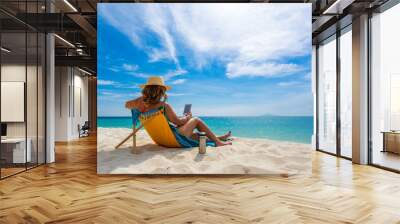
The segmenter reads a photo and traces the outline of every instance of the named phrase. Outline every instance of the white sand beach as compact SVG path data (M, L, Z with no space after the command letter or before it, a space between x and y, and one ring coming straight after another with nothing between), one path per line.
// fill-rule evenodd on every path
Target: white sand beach
M207 154L198 154L198 148L184 149L178 149L166 148L155 145L145 131L139 131L137 136L138 154L132 154L131 149L132 140L128 141L118 149L113 148L132 131L125 128L98 128L98 137L97 170L99 174L256 174L289 175L311 173L311 146L307 144L266 140L267 139L234 138L233 145L220 147L207 147Z

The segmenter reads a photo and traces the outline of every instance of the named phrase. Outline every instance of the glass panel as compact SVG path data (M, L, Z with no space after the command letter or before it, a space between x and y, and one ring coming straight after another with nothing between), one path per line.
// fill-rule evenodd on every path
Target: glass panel
M372 163L393 169L400 170L400 112L399 108L400 90L400 64L398 60L398 52L400 52L400 34L397 29L400 18L400 5L397 5L392 8L380 14L374 15L372 19L372 73L371 82L372 86L371 113L372 124L371 128L372 136Z
M331 37L327 42L320 45L318 49L318 99L319 103L318 110L318 137L319 149L332 153L336 153L336 42L335 37Z
M352 33L350 29L349 31L341 35L340 40L340 104L340 109L341 131L341 155L351 158L352 156Z
M400 130L400 102L399 98L400 94L400 74L391 74L390 87L390 130Z
M2 177L8 176L24 170L26 165L26 161L30 159L30 151L26 151L26 134L25 111L26 72L26 36L24 31L19 33L1 33L1 42L2 48L8 50L1 50L1 119L3 126L3 130L1 143Z
M38 36L39 40L38 41L38 93L38 163L41 164L45 163L45 86L45 56L46 58L45 49L45 35L40 33Z
M32 167L37 166L38 154L38 137L37 139L38 131L38 69L37 65L38 63L38 35L36 31L28 29L27 32L27 95L26 93L27 99L26 98L27 108L26 106L27 114L27 151L31 150L30 156L31 158L27 164L28 168ZM37 1L28 1L26 11L28 13L38 13L38 6ZM35 20L33 19L38 17L34 17L30 20ZM37 21L31 21L35 23Z
M0 60L1 70L1 93L2 93L0 110L2 115L2 142L0 145L0 177L3 178L10 175L24 170L28 167L32 167L45 162L45 76L44 72L45 58L45 35L32 30L23 23L10 17L5 14L0 12L0 18L8 23L0 23L0 28L1 34L0 38L2 47ZM45 0L38 1L0 1L0 7L15 15L27 12L30 13L43 13L45 10Z
M37 155L38 145L37 141L38 123L38 118L37 120L38 112L37 104L38 92L37 84L38 78L38 70L37 65L38 61L37 52L38 38L36 32L30 32L26 34L28 39L27 44L27 60L28 58L27 65L27 102L27 141L28 145L27 149L31 151L30 156L31 157L28 164L28 167L32 167L37 165L37 161L38 153Z

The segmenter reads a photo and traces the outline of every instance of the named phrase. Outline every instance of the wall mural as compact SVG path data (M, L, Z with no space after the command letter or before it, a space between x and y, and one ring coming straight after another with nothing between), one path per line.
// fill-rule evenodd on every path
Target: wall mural
M98 174L269 174L288 175L306 172L311 170L311 141L313 130L313 98L311 84L311 4L123 4L103 3L98 6Z

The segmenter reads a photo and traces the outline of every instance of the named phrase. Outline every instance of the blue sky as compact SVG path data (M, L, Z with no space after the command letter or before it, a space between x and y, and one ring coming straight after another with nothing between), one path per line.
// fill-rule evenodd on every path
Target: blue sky
M124 107L124 102L140 95L139 84L146 82L146 78L152 75L163 76L167 84L172 86L172 90L168 93L170 102L178 114L182 113L184 104L192 103L193 114L200 116L255 116L267 114L288 115L313 115L313 99L311 91L311 4L130 4L102 3L98 7L98 116L128 116L129 112Z

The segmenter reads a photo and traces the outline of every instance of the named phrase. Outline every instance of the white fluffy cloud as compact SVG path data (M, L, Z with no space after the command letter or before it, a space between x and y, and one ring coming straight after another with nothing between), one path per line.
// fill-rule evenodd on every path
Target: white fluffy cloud
M112 86L120 84L116 82L111 80L98 80L97 83L98 85L103 86Z
M133 72L138 70L139 68L139 66L135 64L131 64L123 63L119 65L113 65L106 68L111 71L116 73L123 72Z
M136 71L138 69L138 65L132 64L128 64L124 63L122 66L122 68L126 71L130 72L132 71Z
M288 81L286 82L282 82L278 83L278 86L285 87L291 87L303 84L302 82L296 81Z
M182 40L194 54L194 59L200 63L216 58L226 64L226 74L230 79L242 76L263 76L270 77L293 73L302 69L298 65L283 63L283 60L309 54L311 45L311 12L309 4L236 4L222 5L207 4L203 5L180 5L171 9L177 33Z
M261 77L259 76L266 77L275 77L288 75L293 74L300 71L304 69L298 65L294 64L289 64L267 63L258 63L245 64L232 62L227 65L227 72L226 74L228 78L236 78L242 76L250 76L257 77L255 76Z
M138 85L133 83L132 84L128 83L122 83L110 80L97 80L98 86L102 86L113 87L124 89L134 89L138 88ZM105 95L110 92L105 91Z
M164 75L163 76L165 81L167 81L175 77L180 76L181 76L187 73L187 71L182 69L179 69L175 70L169 71Z
M174 80L172 83L172 84L177 85L182 84L186 82L186 79L176 79L178 80Z
M127 4L116 6L111 10L107 7L102 8L101 13L107 21L129 37L133 44L146 50L150 63L162 60L169 60L176 63L177 69L181 69L178 55L184 55L192 61L200 69L211 61L217 61L226 66L226 75L230 78L234 78L246 76L257 76L270 77L290 74L302 69L299 65L288 63L288 59L309 54L311 46L311 4ZM145 44L148 32L154 33L159 41L159 46L155 47Z
M137 72L133 72L132 75L139 78L143 78L146 79L150 77L151 76L162 76L166 82L176 77L181 76L187 73L187 71L182 69L178 69L176 70L170 70L163 74L152 74Z
M165 12L164 14L164 9L160 7L145 7L144 12L146 16L153 16L151 17L147 17L144 21L154 33L156 33L161 41L162 49L153 48L149 57L151 62L158 61L162 59L170 59L176 63L179 68L179 63L176 54L176 50L174 40L171 34L170 28L168 22L170 18Z

